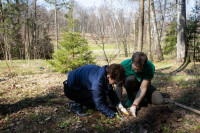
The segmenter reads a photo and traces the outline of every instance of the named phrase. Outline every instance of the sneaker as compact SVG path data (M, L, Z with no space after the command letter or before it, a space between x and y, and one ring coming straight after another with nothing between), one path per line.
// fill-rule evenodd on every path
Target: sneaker
M73 103L70 109L71 112L75 113L79 116L83 117L88 115L88 114L83 112L83 106L81 104L77 103Z

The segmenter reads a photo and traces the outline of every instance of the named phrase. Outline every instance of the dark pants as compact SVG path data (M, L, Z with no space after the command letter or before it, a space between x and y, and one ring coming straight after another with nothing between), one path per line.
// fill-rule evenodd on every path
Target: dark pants
M140 88L141 83L139 83L134 75L129 75L131 76L126 77L125 81L124 86L127 92L127 94L129 98L133 96L134 96L134 99L137 93ZM147 91L145 97L143 99L145 98L150 102L154 104L161 104L163 101L161 94L157 90L153 85L149 85L147 89ZM116 87L116 92L119 98L121 99L122 89L123 83L121 82L122 83L118 83Z
M91 91L89 91L89 90L85 88L85 89L78 90L74 90L69 87L67 83L67 79L64 83L63 81L64 86L64 90L65 96L69 99L81 104L87 107L93 108L95 107L93 102L92 97Z

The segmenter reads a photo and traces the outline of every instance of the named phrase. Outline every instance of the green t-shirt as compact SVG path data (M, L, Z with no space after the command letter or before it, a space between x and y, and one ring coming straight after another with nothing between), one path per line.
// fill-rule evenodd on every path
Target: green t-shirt
M143 79L152 79L154 75L155 69L155 65L154 67L153 63L148 60L145 66L143 71L141 72L137 72L136 74L132 68L132 64L131 59L126 59L128 60L125 60L121 63L123 66L125 70L125 73L126 77L130 75L134 75L139 82L142 82Z

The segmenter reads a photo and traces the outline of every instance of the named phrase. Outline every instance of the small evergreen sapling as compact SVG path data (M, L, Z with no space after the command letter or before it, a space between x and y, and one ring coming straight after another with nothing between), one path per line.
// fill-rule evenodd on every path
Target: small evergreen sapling
M95 64L94 59L94 57L92 57L92 53L93 52L89 51L88 44L87 40L80 35L80 33L76 32L63 32L63 40L59 42L61 46L53 55L53 59L55 60L50 61L50 64L54 66L57 71L62 72L68 72L77 68L84 65L89 64Z

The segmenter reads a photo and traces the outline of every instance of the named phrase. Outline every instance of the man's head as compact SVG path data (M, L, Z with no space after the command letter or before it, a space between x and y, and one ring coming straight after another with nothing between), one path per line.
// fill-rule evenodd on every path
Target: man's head
M106 67L107 77L109 81L109 84L116 84L117 82L124 81L125 77L125 71L124 67L120 64L112 64Z
M138 52L134 53L131 60L132 64L132 68L134 71L134 72L138 73L136 72L141 72L144 68L146 64L147 60L147 57L145 53L141 52Z

